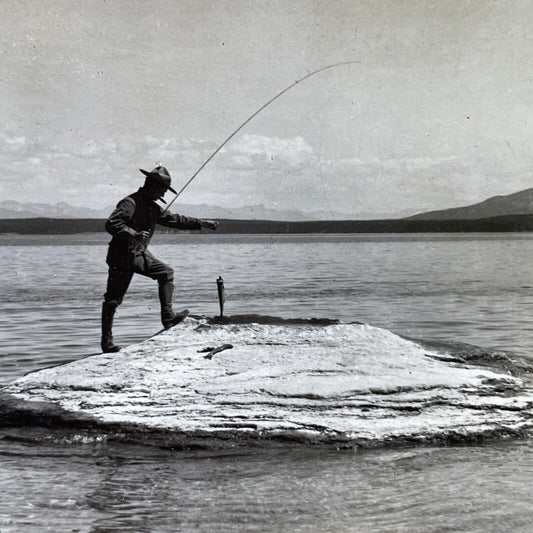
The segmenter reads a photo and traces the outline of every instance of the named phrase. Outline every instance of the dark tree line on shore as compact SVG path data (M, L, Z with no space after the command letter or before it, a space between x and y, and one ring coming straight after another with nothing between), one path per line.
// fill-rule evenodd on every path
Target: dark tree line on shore
M219 219L220 224L217 233L228 234L245 234L264 233L268 234L305 233L412 233L465 232L518 232L533 231L533 215L506 215L480 219L434 220L394 219L378 220L305 221L286 222L282 221ZM31 218L27 219L0 219L0 233L33 234L68 234L105 232L103 219L70 219ZM165 228L157 231L173 232Z

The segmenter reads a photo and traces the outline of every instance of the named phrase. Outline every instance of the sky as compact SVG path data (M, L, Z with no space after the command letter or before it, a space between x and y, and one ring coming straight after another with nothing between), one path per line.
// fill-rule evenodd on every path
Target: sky
M39 0L1 0L0 5L0 201L67 203L96 209L113 204L143 184L139 168L150 169L159 161L169 169L178 190L234 130L279 92L316 69L342 62L355 62L328 69L302 81L262 111L222 148L175 202L231 207L259 205L282 210L318 211L325 220L337 212L355 218L376 218L465 205L532 187L533 93L533 7L528 0L299 0Z

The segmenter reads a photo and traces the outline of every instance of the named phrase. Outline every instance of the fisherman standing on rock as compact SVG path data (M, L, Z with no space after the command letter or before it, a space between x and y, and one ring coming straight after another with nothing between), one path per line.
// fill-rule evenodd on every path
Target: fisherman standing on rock
M106 260L109 267L107 287L102 308L102 333L101 346L104 353L117 351L121 348L113 343L112 327L115 310L122 302L134 273L140 274L158 281L159 287L159 296L161 307L161 319L166 330L180 322L189 314L188 309L175 314L172 307L172 303L174 271L171 267L155 258L147 249L157 223L172 228L188 230L198 230L204 228L216 231L219 222L208 220L203 220L166 212L155 201L160 200L166 203L163 197L168 190L177 195L171 184L171 176L164 166L156 166L151 172L139 169L146 177L144 185L136 192L121 200L106 222L106 229L112 236Z

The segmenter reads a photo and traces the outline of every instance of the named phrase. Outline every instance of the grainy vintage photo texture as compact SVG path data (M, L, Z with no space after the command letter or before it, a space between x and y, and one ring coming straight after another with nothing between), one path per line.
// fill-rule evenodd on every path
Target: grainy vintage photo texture
M0 533L234 531L367 532L530 532L533 521L533 456L531 435L533 408L533 117L533 3L523 0L154 0L1 0L0 11Z

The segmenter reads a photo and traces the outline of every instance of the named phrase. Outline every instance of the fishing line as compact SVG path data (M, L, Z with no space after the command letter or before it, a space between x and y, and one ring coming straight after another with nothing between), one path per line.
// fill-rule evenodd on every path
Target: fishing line
M277 94L262 106L255 112L225 139L184 185L176 194L170 203L164 209L163 213L167 211L174 202L182 193L201 171L226 144L245 126L255 117L268 106L288 91L303 81L323 71L340 66L360 63L360 61L346 61L325 66L314 71L297 80Z

